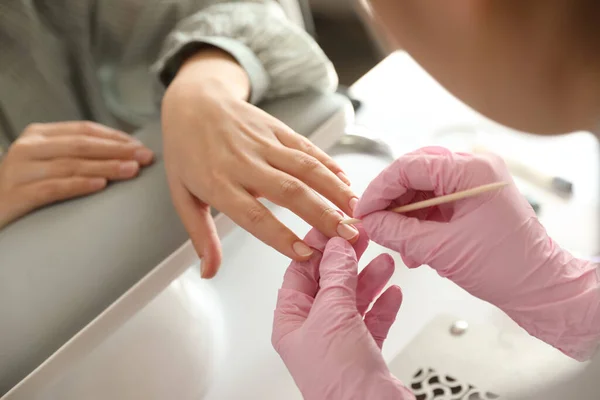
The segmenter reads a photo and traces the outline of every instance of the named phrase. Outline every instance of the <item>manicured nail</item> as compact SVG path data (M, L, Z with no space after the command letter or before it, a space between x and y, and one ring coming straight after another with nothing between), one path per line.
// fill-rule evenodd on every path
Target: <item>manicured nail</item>
M293 245L293 249L295 253L301 257L307 257L312 255L313 254L313 250L308 246L302 242L295 242Z
M343 172L340 172L336 174L341 180L349 186L351 185L351 183L349 179Z
M97 190L101 189L105 187L107 183L107 180L104 178L94 178L90 180L89 183L91 190Z
M134 155L135 160L142 164L147 164L151 162L153 158L154 155L152 151L146 148L141 148L136 151Z
M350 240L356 237L359 233L353 226L344 224L338 224L337 231L338 235L343 238L347 240Z
M355 209L358 202L358 198L352 198L349 203L349 204L350 209L353 213Z
M119 171L119 176L123 178L132 177L138 171L139 167L139 166L138 162L134 161L129 161L121 163Z
M201 278L204 279L206 278L205 271L204 259L202 257L200 260L200 270Z

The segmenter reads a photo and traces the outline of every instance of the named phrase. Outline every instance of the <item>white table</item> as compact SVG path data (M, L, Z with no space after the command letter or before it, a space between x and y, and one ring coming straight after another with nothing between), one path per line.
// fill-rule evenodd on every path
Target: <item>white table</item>
M270 329L277 291L288 261L241 230L236 230L224 242L225 261L219 276L210 284L217 292L221 302L226 348L224 355L226 361L219 378L213 386L208 399L295 399L300 397L282 363L270 345ZM352 87L352 94L366 101L363 113L358 115L359 122L369 127L392 145L397 152L409 151L422 145L431 143L431 133L448 126L476 125L485 127L499 136L502 129L470 110L447 93L429 77L405 53L397 53L387 59ZM582 133L560 138L534 138L506 133L506 144L522 143L522 148L513 148L517 151L527 153L536 164L545 168L555 168L575 184L576 193L572 200L565 202L528 188L542 203L542 218L551 233L565 246L582 253L596 251L598 242L597 220L598 188L598 145L589 134ZM391 360L435 316L442 313L457 315L473 323L489 324L518 335L523 333L508 318L490 305L471 297L427 268L408 271L399 258L395 257L397 270L391 282L404 288L405 301L383 350L386 359ZM385 162L369 156L349 154L337 157L338 161L347 172L357 193L361 193L373 177L385 166ZM308 231L308 226L289 212L279 209L275 214L301 235ZM362 265L384 250L376 245L371 245L363 257ZM551 353L572 371L584 367L565 360L562 355ZM575 157L564 156L570 151Z

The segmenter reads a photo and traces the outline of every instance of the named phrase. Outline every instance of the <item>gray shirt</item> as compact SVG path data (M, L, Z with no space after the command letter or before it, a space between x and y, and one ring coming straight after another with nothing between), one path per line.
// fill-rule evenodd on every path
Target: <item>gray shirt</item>
M308 34L288 21L280 7L272 0L223 1L206 0L0 0L0 147L5 149L30 123L72 120L91 120L122 129L140 126L158 115L160 98L165 86L177 71L185 55L203 45L216 46L230 53L249 74L252 88L251 101L256 103L263 99L295 93L310 89L331 90L337 85L337 78L330 62Z

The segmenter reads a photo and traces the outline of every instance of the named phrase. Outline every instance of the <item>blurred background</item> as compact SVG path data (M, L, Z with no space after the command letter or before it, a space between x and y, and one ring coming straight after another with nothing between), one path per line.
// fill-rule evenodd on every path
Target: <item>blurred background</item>
M343 0L299 0L304 14L306 28L316 39L334 64L339 74L341 86L349 86L373 67L389 53L389 49L384 48L382 39L378 33L372 31L367 21L367 17L363 9L354 2Z

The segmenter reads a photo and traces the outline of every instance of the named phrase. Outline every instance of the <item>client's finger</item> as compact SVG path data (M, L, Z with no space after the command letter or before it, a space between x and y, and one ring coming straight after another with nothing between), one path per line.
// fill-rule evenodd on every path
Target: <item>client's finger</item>
M203 278L211 278L215 276L221 263L222 253L219 238L210 211L210 207L205 203L199 200L192 194L181 184L174 180L170 180L170 190L174 206L182 221L186 230L189 235L195 250L201 259L201 273Z
M343 171L341 167L334 161L332 157L327 154L308 139L288 128L288 129L283 128L275 131L276 135L282 144L290 148L298 150L313 157L319 161L341 180L346 184L350 186L350 181Z
M329 239L316 229L312 229L304 239L305 243L317 250L313 256L308 261L292 261L285 273L282 288L283 289L299 292L314 298L318 290L320 276L319 271L319 265L321 261L323 251Z
M139 141L126 133L92 121L63 121L65 122L60 122L40 124L37 133L47 136L63 136L84 135L127 143L132 142L139 143Z

